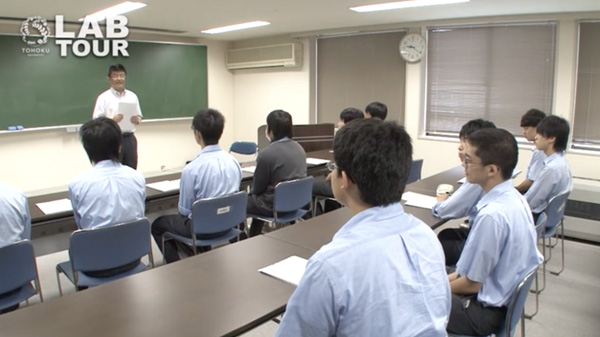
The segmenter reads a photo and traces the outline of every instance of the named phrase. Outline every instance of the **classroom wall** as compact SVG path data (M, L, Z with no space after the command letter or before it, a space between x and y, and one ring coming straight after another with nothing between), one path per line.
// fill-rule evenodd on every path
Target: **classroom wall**
M0 133L0 181L25 191L28 196L55 190L63 190L75 176L91 168L85 152L80 143L76 132L69 133L63 128L56 129L25 131L9 133ZM194 139L190 129L191 119L175 121L143 121L137 130L139 161L138 170L148 176L164 170L181 169L187 160L193 159L200 150ZM190 38L167 37L160 35L151 35L133 32L128 39L138 40L203 44L207 46L208 82L208 98L210 106L220 110L226 117L226 126L220 145L228 149L234 138L233 74L225 68L225 51L230 48L231 43ZM14 28L9 25L0 25L0 33L14 33ZM140 102L143 111L144 102Z

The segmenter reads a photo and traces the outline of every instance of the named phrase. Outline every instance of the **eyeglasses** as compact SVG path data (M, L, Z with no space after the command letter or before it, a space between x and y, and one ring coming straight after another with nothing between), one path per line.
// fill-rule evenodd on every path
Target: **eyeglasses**
M483 164L482 162L472 162L470 157L463 157L463 164L466 166L472 165L476 165Z
M332 171L336 169L337 168L338 168L336 164L334 162L330 161L331 162L327 163L327 169L330 171Z
M191 130L195 130L194 126L192 124L190 127Z

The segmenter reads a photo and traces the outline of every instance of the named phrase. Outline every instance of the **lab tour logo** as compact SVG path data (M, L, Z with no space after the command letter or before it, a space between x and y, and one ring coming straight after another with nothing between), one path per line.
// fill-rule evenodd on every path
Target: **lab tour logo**
M97 57L105 57L109 55L115 57L119 56L128 57L129 55L127 51L128 41L124 39L128 36L129 30L127 26L128 20L125 16L116 16L105 19L105 34L104 34L97 20L90 16L86 17L81 25L78 32L68 31L65 30L64 16L56 14L54 24L55 22L54 43L59 49L59 55L62 57L73 55L77 57L85 57L91 54ZM43 18L37 16L35 17L30 17L22 23L20 30L23 42L28 46L21 51L29 56L42 56L50 53L50 48L46 46L50 32L47 21Z

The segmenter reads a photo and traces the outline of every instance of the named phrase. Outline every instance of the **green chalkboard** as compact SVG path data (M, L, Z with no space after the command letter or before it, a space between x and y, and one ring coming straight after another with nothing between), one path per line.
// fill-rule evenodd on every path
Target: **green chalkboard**
M32 50L22 50L30 47L23 42L20 36L0 35L0 130L7 130L9 126L21 125L26 128L80 124L90 119L97 96L109 87L107 80L107 71L111 64L122 63L127 70L126 88L137 93L145 119L187 117L193 116L197 110L207 107L207 69L206 46L177 44L137 42L129 41L128 52L130 57L96 57L92 53L85 57L76 57L70 49L66 57L61 57L59 48L51 38L41 48L44 56L33 56Z

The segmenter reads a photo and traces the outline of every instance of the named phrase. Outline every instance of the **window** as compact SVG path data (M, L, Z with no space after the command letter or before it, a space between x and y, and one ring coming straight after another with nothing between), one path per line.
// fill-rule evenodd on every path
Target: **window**
M580 149L600 151L600 42L600 22L581 22L579 26L579 42L575 99L574 119L572 129L572 147L575 149Z
M472 119L481 118L493 121L498 127L506 129L516 135L521 135L520 120L522 115L531 108L537 108L547 113L551 113L554 73L555 33L555 24L550 22L486 26L428 27L427 84L425 119L425 135L444 136L456 136L463 124Z
M399 43L406 32L386 32L360 35L322 38L317 39L317 122L322 123L338 123L339 115L344 108L351 107L363 110L371 102L378 101L388 105L388 119L398 121L402 124L404 120L405 64L399 53Z

